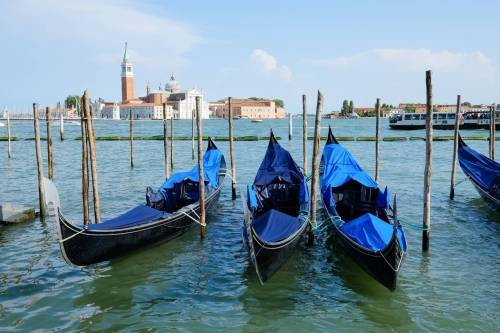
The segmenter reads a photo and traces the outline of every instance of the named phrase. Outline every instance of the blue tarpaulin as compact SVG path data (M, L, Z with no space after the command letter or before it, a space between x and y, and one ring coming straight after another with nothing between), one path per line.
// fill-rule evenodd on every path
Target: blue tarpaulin
M281 146L272 136L271 138L263 160L259 168L254 181L254 185L268 185L278 180L287 182L293 184L300 184L300 191L299 195L301 204L309 201L308 197L309 197L307 188L304 177L302 173L288 151Z
M378 251L384 249L389 243L392 237L394 229L394 226L369 213L367 213L359 217L342 225L340 229L345 235L358 244L367 249L374 251Z
M370 188L378 188L377 183L363 170L352 156L341 144L332 143L325 145L322 157L322 162L324 167L323 176L320 184L322 189L326 187L339 187L345 184L351 180L354 180L363 185Z
M218 186L218 176L221 160L223 155L220 150L216 149L208 149L205 153L203 158L203 162L205 182L209 187L214 188ZM194 182L199 182L199 173L197 165L191 171L179 172L175 173L169 178L168 178L160 188L161 192L165 193L167 189L172 189L175 184L181 183L186 180L190 180Z
M389 209L390 207L390 193L387 186L386 185L384 192L378 191L376 199L377 206L378 208L382 208Z
M249 208L252 209L257 209L258 207L258 202L256 194L254 189L253 186L249 185L247 185L247 198L248 202L247 203Z
M256 232L260 239L268 243L275 243L283 240L294 234L303 225L303 221L299 219L273 209L271 209L253 221L252 226L255 232Z
M466 174L473 178L484 190L489 191L492 189L493 185L500 185L500 165L498 162L494 161L479 153L464 144L458 151L459 161L460 165Z
M134 226L146 223L163 217L168 215L167 213L160 211L145 205L138 205L130 210L114 218L100 223L87 225L87 230L107 230L125 228Z

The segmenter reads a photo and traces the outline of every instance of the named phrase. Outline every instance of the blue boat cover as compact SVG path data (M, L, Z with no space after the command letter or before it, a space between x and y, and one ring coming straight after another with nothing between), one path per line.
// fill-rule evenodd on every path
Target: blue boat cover
M322 189L326 189L326 187L339 187L345 184L351 180L354 180L363 185L370 188L378 188L377 184L359 165L353 157L342 145L335 143L332 143L325 145L322 157L323 168L324 166L323 176L320 184Z
M210 188L214 188L218 186L218 176L221 160L223 155L219 149L208 149L205 153L203 158L203 162L205 182ZM199 175L198 166L196 166L190 171L180 172L174 173L171 177L166 180L160 188L160 191L165 194L167 189L173 189L175 184L181 183L186 180L190 180L194 182L199 182Z
M389 209L390 207L390 193L387 186L386 185L384 192L378 191L376 199L376 203L378 208L382 208Z
M493 185L497 185L500 184L500 163L490 159L465 145L459 148L458 152L460 165L465 173L469 176L484 189L488 191L492 189Z
M257 218L252 223L252 227L259 237L259 238L267 243L275 243L284 240L299 230L305 221L273 209L271 209Z
M281 146L272 136L267 149L263 160L257 172L254 182L255 185L267 185L272 183L277 179L293 184L300 184L299 198L301 203L305 203L309 201L309 197L306 183L303 174L288 151Z
M161 218L168 215L167 213L157 210L146 205L138 205L130 210L114 218L100 223L87 225L87 230L108 230L126 228L135 226L147 223L154 220Z
M249 208L252 209L257 209L258 207L258 202L256 194L254 189L253 186L249 185L247 185L247 198L248 202L247 203Z
M389 243L392 237L394 229L394 226L369 213L367 213L355 219L341 225L340 230L349 238L358 244L367 249L374 251L378 251L384 249ZM406 240L404 243L406 248Z

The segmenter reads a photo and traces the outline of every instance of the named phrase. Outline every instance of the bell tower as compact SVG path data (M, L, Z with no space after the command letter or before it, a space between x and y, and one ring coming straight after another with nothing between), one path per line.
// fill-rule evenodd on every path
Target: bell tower
M124 103L127 101L134 99L134 81L133 66L129 60L127 48L127 42L125 42L125 48L124 53L123 60L121 64L121 75L122 97L122 102Z

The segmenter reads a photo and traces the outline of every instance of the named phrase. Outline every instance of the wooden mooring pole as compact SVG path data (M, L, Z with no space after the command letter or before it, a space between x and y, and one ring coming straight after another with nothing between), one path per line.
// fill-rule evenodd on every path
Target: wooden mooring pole
M192 127L191 129L192 139L191 137L192 145L192 160L196 159L195 158L195 152L194 135L194 119L196 116L197 112L194 111L196 110L192 110L192 119L191 123Z
M302 125L303 131L303 165L304 173L308 174L307 173L307 99L305 94L302 95L303 115L303 127Z
M46 124L47 128L46 132L47 138L47 153L48 173L48 177L51 181L53 178L53 149L52 145L51 126L51 111L49 107L46 107Z
M130 165L132 169L134 166L134 142L133 127L134 123L133 116L133 112L130 108L129 113L129 131L130 151Z
M461 95L457 95L457 102L455 118L454 139L453 153L452 162L451 181L450 188L450 200L454 200L454 192L456 172L457 157L458 147L458 139L459 133L460 121L459 116L460 118L461 99Z
M64 117L62 111L60 114L60 141L64 141Z
M174 117L172 113L170 120L170 168L173 173L174 167L174 132L173 119Z
M288 137L290 141L292 138L292 132L293 126L292 119L292 115L293 114L289 113L289 130Z
M81 123L82 161L82 197L83 217L83 221L84 225L90 224L89 213L89 180L88 149L89 141L88 137L87 122L85 112L80 112ZM85 105L84 99L86 95L84 94L81 98L81 105Z
M95 223L99 223L101 219L100 216L100 200L98 186L97 160L96 155L95 133L94 132L92 116L88 94L87 90L85 90L84 95L85 106L84 109L86 117L89 143L89 149L90 161L92 180L93 197L94 209Z
M429 250L430 225L431 223L431 205L432 171L432 161L433 125L433 114L432 91L432 77L431 72L429 69L426 73L426 153L424 179L424 189L423 218L422 243L422 250L425 252Z
M196 120L197 126L198 148L198 160L199 182L199 199L200 209L199 213L200 219L200 238L204 240L206 232L205 213L205 193L204 174L203 161L202 144L203 146L202 137L202 125L200 105L200 97L196 95Z
M316 224L317 194L318 183L319 177L319 162L320 130L321 120L323 108L323 97L320 91L318 91L317 103L316 112L314 132L313 151L312 160L311 183L310 218L310 222L314 227ZM312 235L310 233L310 241Z
M231 173L232 195L232 200L236 200L236 167L234 157L234 144L233 139L234 141L233 130L233 124L232 103L232 99L230 96L228 99L228 113L229 135L229 143L230 151L231 169Z
M495 156L495 139L496 125L496 121L495 104L491 105L490 116L490 159L494 160L495 159L494 154Z
M7 131L8 149L8 158L10 159L12 158L11 145L11 134L10 117L10 110L8 110L7 113Z
M375 181L378 182L379 180L379 175L380 171L379 166L379 154L380 134L380 98L377 98L376 101L375 109L376 113L376 128L375 149Z
M164 150L164 161L165 173L165 177L167 180L170 176L169 151L168 153L168 127L166 109L166 103L163 103L163 122Z
M38 108L38 104L34 103L33 104L34 127L35 137L35 146L37 165L38 188L39 194L39 201L40 217L41 221L44 221L46 213L45 198L44 186L43 177L43 164L41 148L40 136L39 119Z

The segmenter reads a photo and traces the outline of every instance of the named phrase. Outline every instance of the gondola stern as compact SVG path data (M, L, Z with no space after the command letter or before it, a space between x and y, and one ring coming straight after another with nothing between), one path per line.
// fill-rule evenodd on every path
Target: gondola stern
M326 144L337 144L339 143L333 134L331 126L329 125L328 135Z
M218 149L211 137L208 137L208 144L207 151L211 150Z

